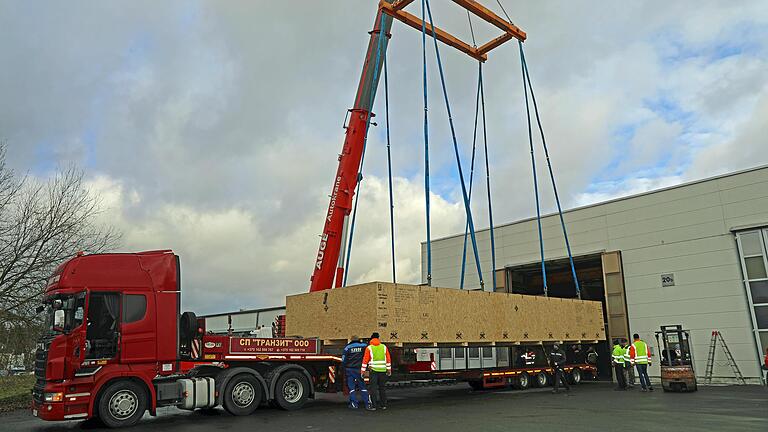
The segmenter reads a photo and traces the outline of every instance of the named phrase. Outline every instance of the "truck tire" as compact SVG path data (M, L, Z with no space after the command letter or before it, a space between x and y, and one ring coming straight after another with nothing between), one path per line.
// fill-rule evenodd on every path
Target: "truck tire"
M548 373L542 371L535 375L535 379L534 381L536 386L539 387L544 387L548 386L550 382L550 378Z
M274 402L281 409L290 411L300 409L306 402L309 396L310 392L309 384L305 376L302 372L295 370L289 370L279 376L275 386L274 395Z
M262 387L258 380L252 375L245 373L241 373L231 378L227 384L222 399L222 404L226 411L235 416L242 416L249 415L258 408L261 403L263 396Z
M140 420L147 408L147 395L144 387L134 381L126 380L121 380L110 384L103 390L100 393L97 410L99 419L109 428L127 427L135 424Z
M192 312L184 312L181 316L179 326L180 337L185 340L190 339L196 336L197 330L197 316Z
M515 387L518 389L525 390L531 387L531 379L530 375L526 372L523 372L516 378L515 383Z
M467 382L471 388L476 391L479 391L484 389L483 381L481 380L471 380Z
M582 372L581 372L580 368L574 367L576 368L573 368L569 375L569 382L572 384L577 385L581 383L583 376Z

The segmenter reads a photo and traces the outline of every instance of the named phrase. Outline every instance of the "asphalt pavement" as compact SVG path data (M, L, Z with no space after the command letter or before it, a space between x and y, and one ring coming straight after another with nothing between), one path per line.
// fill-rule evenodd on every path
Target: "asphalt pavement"
M570 396L550 393L550 389L482 391L472 391L466 384L390 390L390 408L386 411L369 412L347 409L343 395L323 395L298 411L288 412L264 406L248 417L234 417L219 409L212 412L191 412L170 408L160 408L157 418L146 415L130 432L153 431L171 432L244 431L360 431L369 432L442 431L503 431L518 430L527 432L548 431L666 431L768 431L768 388L756 386L701 387L698 392L685 394L656 392L641 393L639 389L623 392L614 391L609 383L587 382L575 387ZM102 430L102 425L93 421L46 422L33 417L26 410L0 415L0 431L37 432Z

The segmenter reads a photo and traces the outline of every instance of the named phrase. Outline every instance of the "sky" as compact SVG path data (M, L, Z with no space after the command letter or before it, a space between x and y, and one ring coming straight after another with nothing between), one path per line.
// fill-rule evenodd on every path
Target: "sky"
M7 141L9 165L18 172L43 179L72 163L86 171L88 187L103 200L100 221L124 232L121 252L171 248L182 257L183 307L201 314L282 305L286 295L307 292L343 136L343 119L353 100L378 1L153 1L71 2L0 0L0 139ZM502 1L513 22L529 34L524 49L562 202L566 209L768 163L768 9L762 1L527 2ZM426 239L425 220L421 33L395 21L388 52L390 127L395 208L396 264L399 282L420 282L420 243ZM483 67L494 222L505 223L536 214L518 45L513 41L491 52ZM369 133L349 275L350 283L391 279L389 214L383 85L374 106L376 124ZM427 50L432 230L433 239L464 231L465 218L461 188L432 44ZM478 66L475 60L443 44L439 45L465 178L469 175ZM471 41L466 13L450 1L431 0L434 24ZM488 226L484 155L478 149L472 208L477 229ZM535 141L544 212L555 208L539 141ZM491 25L473 18L473 28L479 44L500 34ZM481 2L501 15L495 1ZM419 1L406 9L419 16Z

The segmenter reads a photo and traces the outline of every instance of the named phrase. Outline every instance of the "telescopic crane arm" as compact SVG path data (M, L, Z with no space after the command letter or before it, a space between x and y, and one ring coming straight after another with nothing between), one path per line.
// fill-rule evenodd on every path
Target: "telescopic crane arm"
M342 286L343 280L345 256L344 249L355 190L359 181L358 175L362 159L369 119L381 73L375 71L381 71L387 49L393 18L419 30L423 27L421 19L402 10L415 0L381 0L370 38L353 108L349 112L349 122L346 128L346 134L330 196L330 202L326 215L310 286L311 292ZM526 34L514 25L501 18L474 0L452 0L457 4L502 30L504 34L478 47L473 47L441 29L425 25L426 33L480 61L485 61L489 51L514 38L525 41ZM379 37L382 31L385 37Z

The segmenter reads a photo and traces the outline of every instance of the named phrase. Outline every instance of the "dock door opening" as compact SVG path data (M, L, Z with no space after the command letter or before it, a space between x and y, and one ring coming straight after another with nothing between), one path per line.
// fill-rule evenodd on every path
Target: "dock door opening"
M628 337L628 325L626 309L626 301L620 251L614 251L577 256L573 257L577 275L580 284L582 300L602 301L607 340L598 345L598 370L601 378L611 379L611 339L619 337ZM540 262L506 267L504 273L503 286L497 287L496 291L530 295L544 295ZM569 262L567 258L546 261L545 266L547 273L548 291L549 297L576 298L576 293Z

